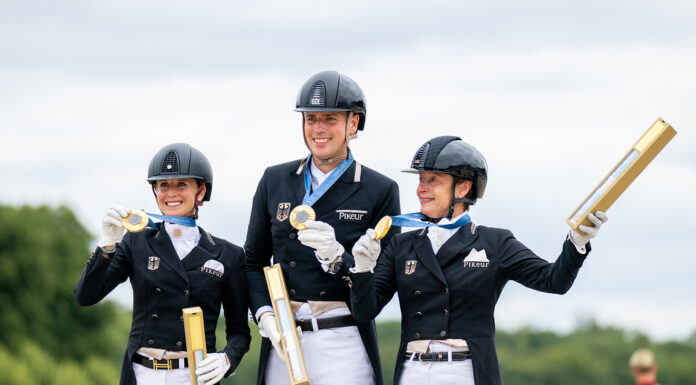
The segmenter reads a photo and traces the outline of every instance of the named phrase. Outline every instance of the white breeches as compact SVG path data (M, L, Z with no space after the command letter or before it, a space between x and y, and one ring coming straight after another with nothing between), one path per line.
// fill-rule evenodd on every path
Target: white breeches
M304 331L302 337L303 343L302 350L310 384L315 385L374 385L373 370L358 330L356 325L336 328L324 329L316 331ZM290 385L286 363L271 349L265 375L267 385Z
M399 383L399 385L447 385L451 384L462 385L475 385L474 379L473 368L471 359L461 361L443 362L430 362L422 363L416 359L404 361Z
M191 380L189 368L183 368L168 370L154 370L143 366L139 364L133 363L132 365L135 375L137 385L191 385Z

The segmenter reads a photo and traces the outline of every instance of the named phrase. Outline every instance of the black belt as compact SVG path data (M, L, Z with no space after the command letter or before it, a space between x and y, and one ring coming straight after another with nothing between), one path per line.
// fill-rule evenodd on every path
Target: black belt
M422 362L447 362L449 361L447 352L419 353L412 353L408 352L404 354L406 360L410 360L413 355L415 360ZM452 361L462 361L471 358L471 353L467 351L468 352L452 352Z
M324 329L340 327L351 326L356 325L355 321L351 315L347 315L343 316L340 316L328 318L316 319L317 327L319 329ZM300 326L303 331L313 331L312 320L295 320L296 325Z
M165 359L161 360L155 359L151 359L136 353L133 357L132 361L146 367L154 370L158 370L162 369L166 370L179 369L180 367L179 363L181 359ZM183 358L184 364L182 368L188 367L188 358Z

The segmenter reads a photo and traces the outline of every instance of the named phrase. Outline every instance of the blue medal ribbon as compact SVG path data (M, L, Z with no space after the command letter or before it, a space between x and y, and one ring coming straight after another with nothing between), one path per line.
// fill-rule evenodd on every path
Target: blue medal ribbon
M348 153L348 159L343 160L319 186L313 193L311 190L312 181L311 176L310 164L312 153L309 154L306 161L306 167L304 181L306 192L302 202L303 205L311 206L323 196L326 191L340 178L351 165L354 160L350 151Z
M428 222L421 221L428 218L425 215L419 212L413 212L415 213L410 213L392 216L392 226L411 227L415 227L419 228L424 227L438 227L446 229L454 229L465 225L472 221L468 214L462 216L456 221L452 223L443 225L436 224Z
M195 219L188 217L183 217L169 216L149 213L145 213L148 215L149 219L147 227L153 228L159 230L163 222L153 222L152 218L158 219L175 224L190 227L196 227L196 223Z

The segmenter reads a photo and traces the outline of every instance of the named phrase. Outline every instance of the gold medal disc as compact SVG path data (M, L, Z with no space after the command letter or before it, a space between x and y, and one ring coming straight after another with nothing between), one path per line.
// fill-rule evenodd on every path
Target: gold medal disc
M380 240L386 236L391 227L392 223L392 218L389 216L385 216L377 223L374 230L375 232L375 240Z
M315 211L309 206L305 205L301 205L294 208L291 212L289 218L290 223L294 228L298 230L302 230L306 229L304 222L311 220L315 220L316 216Z
M137 232L141 231L146 228L149 221L149 219L147 215L144 211L135 209L131 211L128 216L122 219L122 222L125 229L130 232Z

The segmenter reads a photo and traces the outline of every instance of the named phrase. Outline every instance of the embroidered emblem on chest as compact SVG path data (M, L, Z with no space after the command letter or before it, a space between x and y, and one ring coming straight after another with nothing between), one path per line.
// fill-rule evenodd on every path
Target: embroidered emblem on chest
M160 258L156 256L151 256L148 258L148 262L147 266L148 270L157 270L159 267L160 262Z
M409 275L416 271L414 270L416 269L417 261L415 260L407 260L405 264L405 274L408 275Z
M224 265L218 261L216 260L207 260L201 270L202 271L211 274L217 277L222 277L224 273Z
M289 202L283 202L278 204L276 219L281 222L289 218L291 203Z
M342 220L361 221L368 211L364 210L342 209L344 210L335 210L338 214L338 220Z
M483 250L477 251L474 247L463 261L464 267L479 268L487 268L489 264L489 261L486 254L486 251L482 249Z

